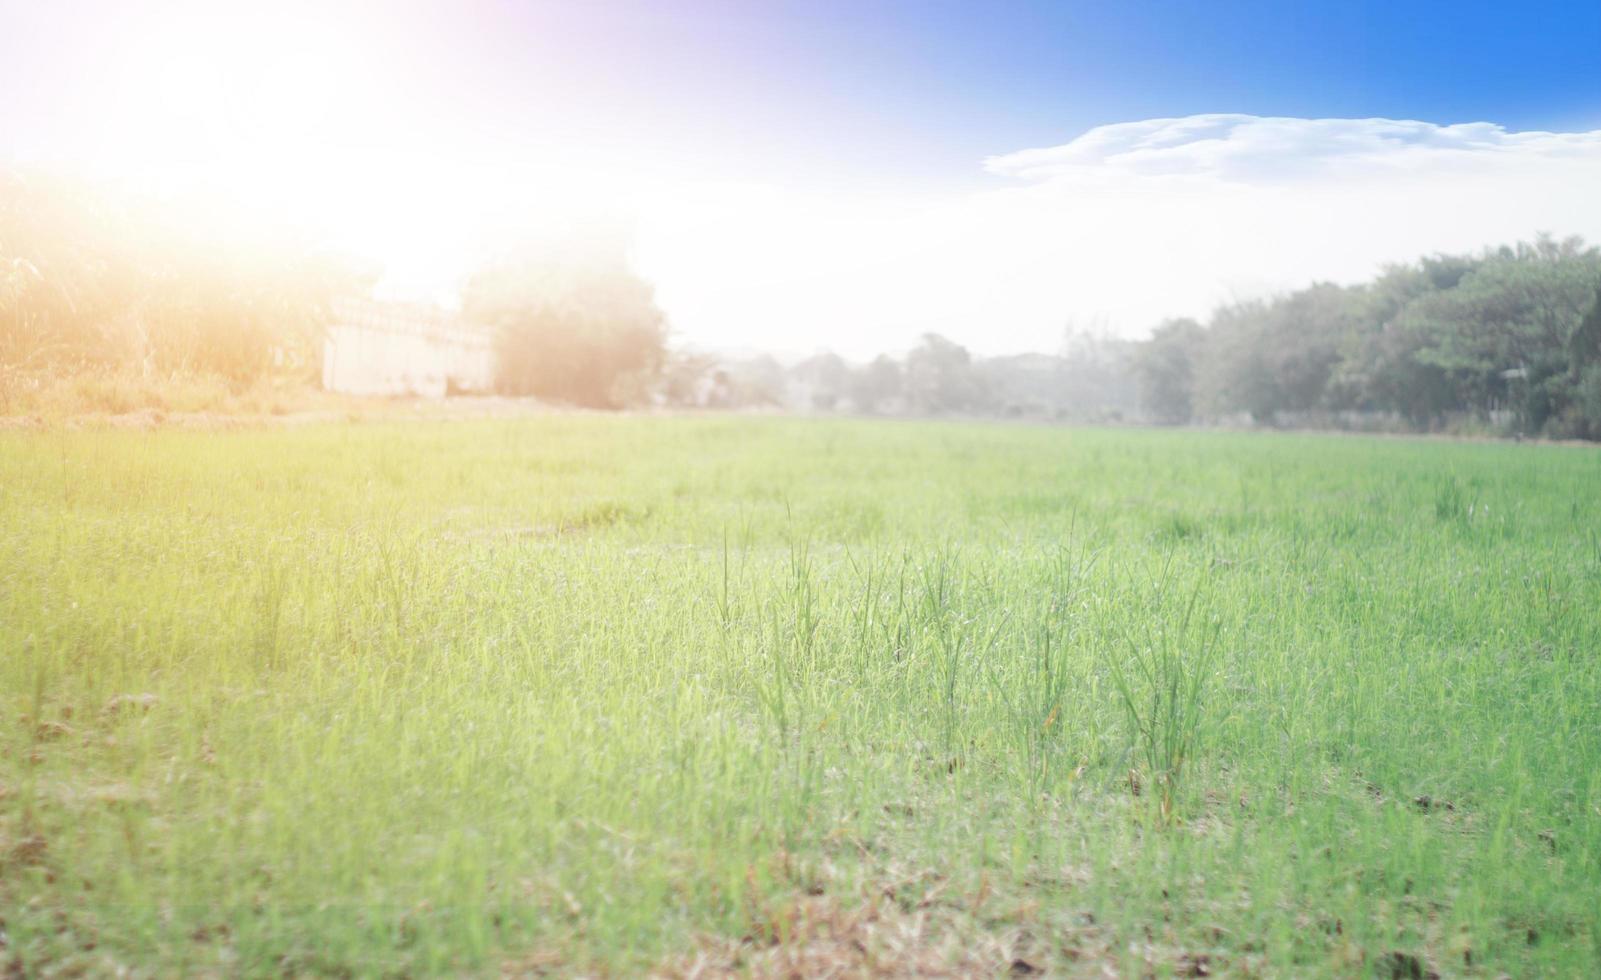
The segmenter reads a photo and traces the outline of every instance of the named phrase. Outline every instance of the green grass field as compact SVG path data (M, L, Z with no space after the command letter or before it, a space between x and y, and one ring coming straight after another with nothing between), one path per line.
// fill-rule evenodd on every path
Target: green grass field
M1529 445L924 423L559 416L532 419L215 432L0 433L0 962L23 974L373 974L914 972L1203 975L1595 975L1601 971L1601 450Z

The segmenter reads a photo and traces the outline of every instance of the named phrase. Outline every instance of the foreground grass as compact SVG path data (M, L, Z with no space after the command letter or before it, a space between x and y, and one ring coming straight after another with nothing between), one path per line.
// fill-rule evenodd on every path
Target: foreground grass
M13 433L0 436L0 952L24 972L373 973L902 970L1320 974L1595 974L1601 955L1601 453L1578 449L1323 437L1090 431L975 425L581 417L222 433Z

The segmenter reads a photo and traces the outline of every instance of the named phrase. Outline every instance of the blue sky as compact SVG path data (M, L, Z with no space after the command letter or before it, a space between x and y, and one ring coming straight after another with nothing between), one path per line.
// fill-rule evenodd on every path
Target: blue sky
M784 166L936 178L971 174L974 162L1002 148L1060 143L1094 126L1147 118L1221 112L1304 117L1383 117L1449 123L1489 120L1514 129L1594 129L1601 124L1601 3L1050 3L848 2L721 2L601 3L553 14L551 4L485 6L477 25L500 24L487 48L505 64L552 49L590 64L597 125L692 131L754 161Z
M557 0L434 2L0 0L0 158L215 196L263 221L302 222L337 246L367 254L387 270L381 291L448 300L475 263L528 237L621 236L685 343L717 348L763 348L799 354L827 346L857 357L908 347L924 331L939 331L982 352L1053 348L1067 328L1137 336L1170 315L1203 316L1217 304L1327 280L1355 282L1396 261L1553 233L1601 238L1601 3L1056 3L853 0Z

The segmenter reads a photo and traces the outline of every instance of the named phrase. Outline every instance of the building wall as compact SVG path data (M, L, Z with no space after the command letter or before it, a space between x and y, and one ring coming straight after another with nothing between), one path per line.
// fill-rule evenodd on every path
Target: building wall
M442 398L449 390L486 392L493 387L495 365L492 339L489 332L462 324L438 312L388 304L348 301L336 304L325 338L323 357L323 385L326 390L365 395L417 395Z

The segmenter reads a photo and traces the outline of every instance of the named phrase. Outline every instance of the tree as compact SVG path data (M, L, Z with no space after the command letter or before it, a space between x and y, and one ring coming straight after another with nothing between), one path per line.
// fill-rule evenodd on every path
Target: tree
M901 365L888 355L880 354L872 362L852 372L849 381L849 395L856 411L868 414L876 414L890 410L899 403L903 396L903 373Z
M1396 317L1416 298L1443 289L1453 288L1478 262L1467 256L1436 255L1414 264L1389 265L1375 281L1350 293L1355 323L1341 345L1339 360L1331 373L1326 400L1337 408L1371 412L1397 412L1420 426L1438 416L1452 397L1448 383L1430 373L1410 356L1415 344L1392 324Z
M1055 374L1057 385L1054 400L1056 417L1088 421L1115 421L1135 413L1138 405L1137 381L1133 369L1133 359L1136 348L1132 343L1087 330L1070 328L1065 332Z
M1392 413L1419 427L1433 427L1461 415L1505 424L1508 412L1521 429L1557 436L1601 434L1601 252L1576 239L1541 238L1472 255L1438 255L1386 268L1376 280L1361 286L1318 285L1277 297L1219 307L1206 326L1165 324L1140 346L1137 361L1147 410L1162 420L1184 417L1187 365L1190 414L1246 412L1259 422L1309 421L1308 416L1327 411Z
M781 406L784 402L786 375L783 365L770 355L763 354L756 357L724 363L723 373L728 385L729 403L735 407L759 407L764 408Z
M1359 291L1325 283L1272 299L1235 304L1221 309L1213 316L1210 341L1201 386L1209 408L1220 413L1246 411L1259 422L1272 422L1282 413L1303 413L1332 407L1328 388L1341 353L1360 322Z
M667 352L658 380L657 392L662 402L673 406L703 408L724 406L728 398L727 379L716 358L709 354L691 351L674 350Z
M1562 416L1572 399L1578 378L1573 359L1575 337L1580 335L1601 274L1601 254L1576 239L1558 241L1544 236L1534 242L1498 250L1448 289L1429 293L1408 304L1395 320L1395 329L1408 337L1411 359L1448 383L1454 394L1454 408L1483 414L1503 406L1514 409L1522 427L1535 433Z
M1574 333L1569 344L1570 370L1573 386L1565 421L1566 434L1593 440L1601 439L1601 283L1598 283L1595 298L1586 316Z
M1591 366L1601 362L1601 284L1598 284L1589 311L1571 336L1568 347L1570 367L1575 376Z
M1141 406L1152 419L1163 424L1186 424L1195 417L1195 375L1206 337L1204 329L1193 318L1170 319L1156 328L1150 339L1138 348L1134 360L1134 368L1139 385Z
M643 401L666 359L666 323L655 303L652 288L628 268L621 247L610 249L529 248L477 274L464 290L463 313L497 328L497 387L507 394L530 395L587 407L616 408Z
M804 410L834 411L846 397L850 376L850 366L836 353L824 351L795 365L788 372L790 378L797 383L804 396L806 404L798 406Z
M937 334L926 333L920 345L907 355L905 371L905 393L914 411L928 414L973 411L983 407L986 392L974 371L971 356L967 349Z

